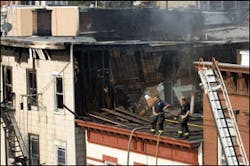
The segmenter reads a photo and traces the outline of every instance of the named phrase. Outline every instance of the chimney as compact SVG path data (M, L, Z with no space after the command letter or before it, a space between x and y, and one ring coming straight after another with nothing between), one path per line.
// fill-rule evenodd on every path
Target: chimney
M52 10L49 10L44 8L42 9L36 9L32 11L33 15L33 35L42 36L50 36L52 35L51 30L51 14Z

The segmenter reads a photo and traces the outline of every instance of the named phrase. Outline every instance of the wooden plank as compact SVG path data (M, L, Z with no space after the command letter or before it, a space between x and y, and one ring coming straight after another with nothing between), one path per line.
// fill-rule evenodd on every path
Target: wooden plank
M124 109L116 107L116 108L114 109L118 111L126 114L134 117L144 121L147 122L152 122L150 120L140 116L136 114L130 112Z
M129 128L128 126L114 121L106 118L104 117L99 116L92 114L87 114L90 116L94 117L98 119L100 119L104 121L112 123L117 125L122 126Z
M117 112L116 111L105 108L100 109L104 111L105 111L117 116L127 119L131 121L133 121L141 124L145 124L146 123L142 123L144 122L136 118L132 117L130 117L121 113Z

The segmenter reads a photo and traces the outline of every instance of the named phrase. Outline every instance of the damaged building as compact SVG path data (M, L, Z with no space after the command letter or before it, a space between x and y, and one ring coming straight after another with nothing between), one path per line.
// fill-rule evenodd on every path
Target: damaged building
M211 32L206 29L204 14L198 11L182 10L165 11L157 9L99 9L73 8L71 12L69 8L59 7L48 7L49 12L45 9L34 10L30 8L16 9L25 15L35 15L29 18L33 23L33 27L29 27L22 31L15 29L7 35L1 38L1 87L2 91L1 98L2 135L9 141L12 134L20 151L16 152L13 145L7 142L0 144L7 149L3 154L14 159L15 163L42 164L46 165L57 164L77 164L98 165L102 164L161 165L203 164L203 93L199 85L200 81L193 63L201 57L208 60L215 56L220 62L238 64L238 54L240 50L249 49L249 41L248 36L244 38L224 38L220 41L220 36L213 38ZM150 134L151 103L145 99L145 95L154 96L158 93L161 98L172 105L165 113L165 132L161 136ZM191 103L190 137L186 139L176 137L178 125L179 104L178 98L184 94ZM65 28L55 24L55 17L61 25L67 25L64 16L57 14L64 10L79 21L71 20L72 25L65 36ZM1 158L1 164L10 162ZM23 32L28 36L24 36L18 32ZM12 27L19 27L14 22ZM38 24L43 21L44 25ZM9 124L15 123L14 127Z

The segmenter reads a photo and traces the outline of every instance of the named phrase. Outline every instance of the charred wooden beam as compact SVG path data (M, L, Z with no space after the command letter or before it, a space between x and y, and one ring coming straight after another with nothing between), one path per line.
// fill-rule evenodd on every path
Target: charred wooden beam
M105 108L100 109L104 111L105 111L117 116L124 118L137 123L144 124L145 124L145 122L136 118L132 117L130 117L127 115L117 112L116 111Z
M122 108L120 108L116 107L115 110L116 110L123 113L131 116L135 118L137 118L146 122L150 122L149 123L151 122L149 119L145 118L133 113L129 112L129 111Z
M221 71L227 71L231 72L240 73L249 74L249 67L247 66L243 66L239 64L234 64L224 63L220 63L219 61L218 65ZM203 62L204 66L208 67L212 67L213 63L211 62ZM198 69L199 65L200 67L200 62L196 61L192 63L195 65L195 66L198 71Z
M101 120L115 124L121 126L128 128L130 128L128 126L114 121L110 119L103 117L92 114L89 113L88 115Z

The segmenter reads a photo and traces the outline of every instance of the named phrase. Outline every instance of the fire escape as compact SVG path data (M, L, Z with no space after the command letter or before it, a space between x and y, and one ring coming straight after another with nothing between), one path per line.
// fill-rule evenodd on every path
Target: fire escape
M6 138L5 136L6 142L6 147L8 151L6 155L8 155L8 158L13 158L14 160L15 161L11 164L17 165L21 164L22 165L29 165L28 160L29 162L28 155L28 150L22 137L20 130L18 126L14 115L15 107L14 108L15 95L16 94L13 93L3 100L0 105L1 107L1 118L3 122L6 133Z

